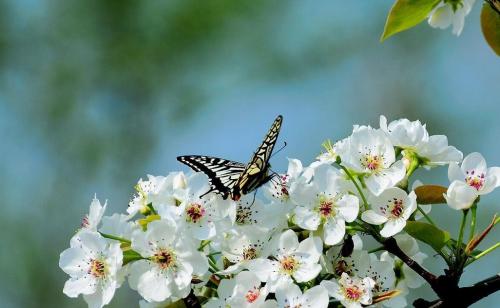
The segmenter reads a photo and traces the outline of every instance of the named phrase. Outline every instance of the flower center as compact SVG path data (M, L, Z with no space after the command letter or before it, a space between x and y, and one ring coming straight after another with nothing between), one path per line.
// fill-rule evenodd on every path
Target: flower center
M244 249L242 255L244 260L251 260L256 258L257 256L257 252L255 248L253 247L249 247Z
M152 261L158 264L159 267L164 270L168 269L175 265L175 255L173 251L166 249L160 249L151 257Z
M344 288L344 294L347 299L351 301L359 301L363 293L362 289L361 289L356 285L351 285L353 286L348 286Z
M292 275L298 268L299 264L297 260L294 257L290 256L284 256L280 261L281 266L281 270L289 275Z
M349 275L351 275L352 271L348 263L343 259L342 259L335 263L335 265L334 270L336 275L341 276L341 274L345 272L346 273Z
M376 172L382 169L384 160L382 155L374 155L370 153L366 153L360 160L361 161L361 165L369 171L374 172Z
M202 219L205 214L206 211L202 205L197 203L192 203L187 206L185 210L186 214L186 220L190 222L197 223Z
M485 180L485 174L483 173L479 174L475 174L475 170L468 170L470 171L466 171L466 175L465 182L470 186L474 188L479 191L479 190L483 188Z
M97 259L92 259L90 262L90 266L88 272L88 273L96 278L102 279L105 278L106 274L106 267L105 263L101 260Z
M236 214L236 222L241 225L248 224L252 221L251 220L252 212L250 208L239 205Z
M393 198L392 203L391 210L391 214L394 218L398 218L402 215L404 208L403 204L403 200L395 198Z
M254 287L254 289L253 290L249 290L246 294L245 297L247 301L247 302L252 303L254 302L259 298L260 294L260 289Z
M323 220L333 217L336 215L335 206L335 201L333 198L329 198L325 196L320 196L318 205L317 210Z

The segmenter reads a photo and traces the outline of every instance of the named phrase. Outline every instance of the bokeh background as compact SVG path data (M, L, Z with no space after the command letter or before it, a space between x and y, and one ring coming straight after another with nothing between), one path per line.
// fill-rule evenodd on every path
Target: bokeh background
M0 2L0 195L2 203L0 221L0 307L85 307L84 301L66 298L61 290L67 277L58 267L59 253L67 247L94 194L109 201L108 213L124 212L137 180L149 174L162 175L174 170L188 170L174 159L179 154L210 154L246 162L277 114L285 115L280 141L287 141L288 146L272 160L275 171L286 170L286 157L299 158L308 164L320 152L322 140L346 137L355 123L377 126L379 115L423 120L432 134L447 134L451 143L466 153L480 151L491 165L500 165L500 62L483 40L479 25L479 0L467 20L463 34L458 39L448 31L434 30L424 23L381 44L378 40L392 1L205 1L189 0L157 1L57 1L14 0ZM467 285L500 271L500 261L497 252L467 269L462 282ZM485 226L499 209L500 195L497 191L483 199L480 206L479 229ZM438 205L434 211L437 221L456 235L460 214ZM117 293L110 307L134 307L140 297L125 285ZM447 184L446 168L416 174L426 182ZM498 293L478 303L474 307L496 307L500 298ZM425 265L438 273L443 264L431 254ZM412 295L435 298L427 286ZM485 242L491 244L498 240L498 230Z

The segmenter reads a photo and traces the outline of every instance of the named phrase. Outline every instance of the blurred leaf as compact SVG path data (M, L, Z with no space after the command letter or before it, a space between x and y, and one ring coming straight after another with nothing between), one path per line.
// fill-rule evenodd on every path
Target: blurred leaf
M446 193L447 189L446 187L438 185L423 185L418 187L414 190L417 197L417 204L434 204L447 203L443 195Z
M484 3L482 8L481 15L481 25L482 31L486 41L496 54L500 56L500 13L494 9L490 4Z
M423 21L441 0L397 0L389 12L381 39L382 41L395 34L413 27Z
M407 221L405 231L410 235L416 239L421 241L433 247L436 251L440 251L443 246L450 240L450 234L446 231L444 231L430 224L421 222L411 221Z

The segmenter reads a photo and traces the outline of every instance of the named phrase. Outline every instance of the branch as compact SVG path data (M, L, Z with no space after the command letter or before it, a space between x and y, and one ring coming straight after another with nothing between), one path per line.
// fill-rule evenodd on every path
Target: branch
M425 269L421 266L414 260L404 253L398 245L395 239L391 237L386 240L382 243L387 251L401 259L404 263L418 274L428 282L434 290L434 285L437 283L438 279L436 276Z
M413 305L418 308L451 307L466 307L500 290L500 275L498 274L491 277L474 284L474 285L468 287L460 288L455 292L437 300L431 301L427 301L423 299L418 299L414 301Z

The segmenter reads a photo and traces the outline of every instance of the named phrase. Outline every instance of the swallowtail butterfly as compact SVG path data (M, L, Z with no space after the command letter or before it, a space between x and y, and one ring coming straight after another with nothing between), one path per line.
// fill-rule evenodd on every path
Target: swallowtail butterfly
M283 118L280 114L275 120L265 137L262 143L253 155L249 163L245 164L215 157L195 155L178 156L177 160L187 165L195 171L204 173L208 176L211 187L211 189L201 196L213 192L222 195L223 199L227 199L229 197L233 200L238 201L242 195L251 192L267 182L274 176L269 174L270 165L269 161L280 130Z

